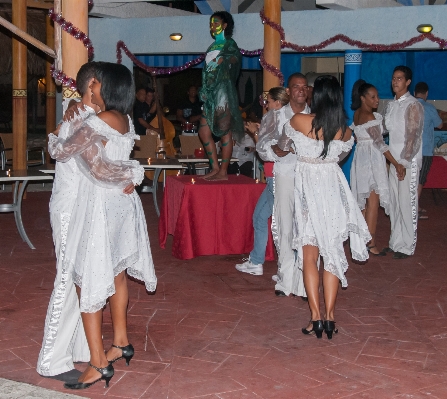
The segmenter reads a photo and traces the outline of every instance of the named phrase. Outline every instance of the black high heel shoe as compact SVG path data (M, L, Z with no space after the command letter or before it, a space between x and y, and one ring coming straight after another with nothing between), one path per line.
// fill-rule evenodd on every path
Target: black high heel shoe
M332 339L333 332L335 334L339 333L338 332L338 329L335 328L335 323L334 321L326 320L323 323L325 333L326 333L328 339Z
M324 329L322 320L318 320L314 321L311 320L312 325L312 329L311 330L307 330L307 328L302 328L302 333L306 335L308 335L315 334L318 339L322 338L322 334Z
M109 382L113 376L114 374L114 369L111 363L107 366L103 368L99 368L93 365L89 362L88 365L93 368L101 374L100 378L90 383L84 383L80 382L72 383L66 383L65 382L64 387L68 389L79 390L88 388L97 382L101 380L105 380L106 384L105 383L105 388L109 387Z
M124 347L122 347L115 345L111 344L113 345L111 346L122 350L122 356L119 357L111 361L108 362L111 364L123 358L126 360L126 365L129 366L130 360L133 358L134 354L134 347L130 344Z

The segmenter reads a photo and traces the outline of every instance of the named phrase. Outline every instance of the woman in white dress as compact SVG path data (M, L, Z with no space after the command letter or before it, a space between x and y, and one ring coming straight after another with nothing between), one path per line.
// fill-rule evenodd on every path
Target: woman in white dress
M81 172L78 194L68 229L64 261L64 268L72 272L79 297L81 314L91 355L89 366L74 384L65 384L66 389L85 389L100 380L105 380L107 386L114 373L113 362L124 358L128 365L135 352L127 337L127 313L128 295L126 274L144 282L147 291L155 291L156 281L143 209L140 200L132 187L142 182L144 171L137 161L128 161L136 136L130 116L126 115L133 108L134 90L133 76L125 66L102 62L91 85L92 102L100 107L101 113L88 118L74 127L73 135L65 141L50 134L49 145L55 158L60 162L74 157ZM113 328L113 346L105 354L102 339L102 310L108 299L110 304Z
M347 282L345 275L348 265L343 246L343 242L349 238L352 257L360 262L368 259L366 244L371 238L365 221L351 192L345 177L338 164L343 153L348 154L354 142L350 129L346 127L341 88L336 78L327 75L318 77L315 81L310 115L295 114L290 121L285 125L283 135L277 144L281 150L295 152L297 156L297 163L295 171L295 210L296 230L293 243L297 253L298 267L303 270L305 287L311 312L311 320L308 326L302 329L303 334L314 334L320 339L324 330L329 340L338 331L335 327L334 315L336 299L339 283L346 288ZM321 317L319 298L319 258L321 254L324 263L323 282L325 309L325 320Z
M375 256L386 256L386 252L377 250L375 238L379 205L384 208L386 214L389 214L390 198L388 175L385 158L396 168L398 179L402 180L405 168L397 162L390 152L388 147L383 140L383 124L381 115L372 111L379 106L379 97L377 89L371 84L367 83L363 80L358 80L354 85L352 93L352 102L351 109L355 111L352 125L350 127L354 132L357 142L350 173L351 190L365 218L372 238L368 245L368 251Z

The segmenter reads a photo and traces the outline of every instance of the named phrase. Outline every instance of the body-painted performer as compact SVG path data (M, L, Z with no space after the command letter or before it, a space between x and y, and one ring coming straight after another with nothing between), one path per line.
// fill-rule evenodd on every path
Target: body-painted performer
M244 135L244 129L241 115L238 106L238 99L235 84L240 71L241 55L239 48L232 38L234 23L232 16L227 12L221 11L213 14L210 19L210 31L215 40L213 44L208 48L202 75L202 88L200 92L200 99L203 103L203 114L200 120L199 135L209 159L211 170L204 178L215 180L227 180L227 171L232 152L233 140L240 140ZM221 139L222 157L221 165L218 164L216 146L211 134Z

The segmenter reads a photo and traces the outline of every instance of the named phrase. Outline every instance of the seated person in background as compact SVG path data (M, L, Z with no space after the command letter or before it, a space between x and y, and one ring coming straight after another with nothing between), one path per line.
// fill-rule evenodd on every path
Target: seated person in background
M155 98L155 92L153 88L147 88L146 90L146 94L145 101L149 108L149 110L146 115L145 119L146 123L150 125L149 129L158 131L157 130L159 129L154 128L151 124L151 123L157 115L157 108Z
M253 177L253 164L255 153L255 144L252 137L248 134L246 132L241 141L235 141L233 147L232 157L237 158L239 162L235 162L229 165L228 172L230 174L235 174L239 173L249 177Z
M197 132L197 125L201 117L202 111L202 104L198 97L198 91L196 86L191 85L187 91L188 97L183 103L179 109L178 107L176 114L176 118L182 125L182 130L185 132ZM184 129L182 124L189 122L194 125L192 129Z
M149 105L146 100L147 95L147 91L144 87L137 88L136 95L135 94L136 99L133 108L133 121L135 129L136 134L141 135L146 135L146 129L154 130L158 132L158 130L152 126L147 121L148 115L150 115L152 111L152 108L155 108L155 115L156 111L155 100L153 105ZM152 92L152 98L154 93L153 89L147 89Z

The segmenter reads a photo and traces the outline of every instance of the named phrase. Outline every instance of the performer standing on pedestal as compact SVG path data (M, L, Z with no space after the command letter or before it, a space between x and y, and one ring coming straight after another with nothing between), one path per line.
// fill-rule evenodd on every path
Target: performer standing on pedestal
M241 59L241 53L236 43L232 38L234 23L232 16L228 12L220 11L213 14L210 19L210 34L215 38L215 42L208 48L202 75L202 87L200 91L200 99L203 103L203 112L199 128L199 135L210 161L211 172L204 176L205 179L214 180L226 180L228 167L232 152L233 140L240 140L244 135L244 129L241 115L238 106L238 99L236 89L236 81L240 71ZM222 153L221 165L218 164L216 146L212 138L212 134L220 138Z
M388 103L385 114L385 125L389 132L389 149L395 159L406 168L405 178L399 182L394 164L390 166L389 180L390 186L390 206L391 234L388 247L383 250L387 252L394 252L393 259L403 259L414 254L417 239L418 201L417 188L419 176L419 171L422 165L422 148L421 144L424 118L424 110L422 104L407 91L412 79L412 70L405 66L396 66L392 78L392 88L395 94L394 100Z

